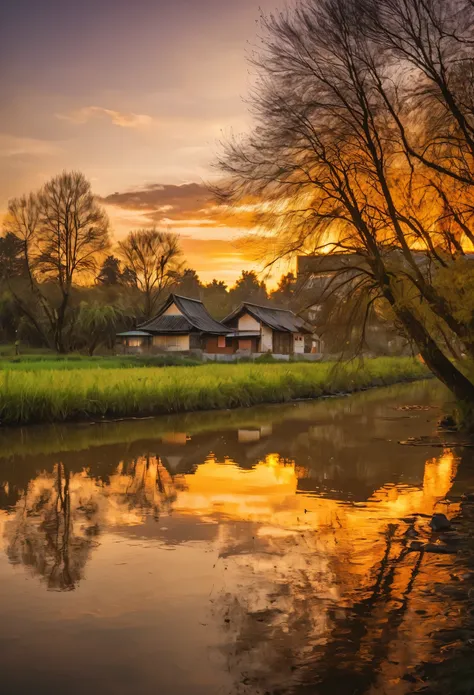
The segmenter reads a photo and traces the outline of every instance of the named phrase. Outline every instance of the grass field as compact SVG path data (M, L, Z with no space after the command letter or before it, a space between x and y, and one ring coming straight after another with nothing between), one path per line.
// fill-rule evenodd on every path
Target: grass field
M233 408L261 403L285 402L298 398L312 398L427 377L428 372L420 362L407 358L378 358L336 367L329 363L203 365L194 369L183 367L153 368L100 368L94 367L74 369L34 369L24 368L4 369L0 371L0 423L6 425L150 415L190 411Z
M0 357L0 371L10 370L21 371L66 370L89 369L114 369L175 366L196 366L202 364L202 362L192 358L176 355L134 356L103 356L91 357L80 355L71 355L63 356L55 354L39 354L37 355L25 355L13 357Z

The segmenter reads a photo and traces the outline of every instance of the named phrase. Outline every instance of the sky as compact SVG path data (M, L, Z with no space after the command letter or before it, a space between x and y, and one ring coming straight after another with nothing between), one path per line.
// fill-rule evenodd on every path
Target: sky
M50 177L64 170L80 169L92 183L94 192L103 199L111 220L114 240L122 238L129 230L153 224L180 232L186 265L195 268L205 282L217 277L232 283L244 268L258 267L238 239L246 232L244 221L219 212L204 185L216 175L212 167L221 137L246 131L252 124L244 101L253 77L246 58L258 41L260 7L266 13L283 6L283 0L80 0L16 0L2 4L0 19L0 213L4 213L10 198L39 188Z

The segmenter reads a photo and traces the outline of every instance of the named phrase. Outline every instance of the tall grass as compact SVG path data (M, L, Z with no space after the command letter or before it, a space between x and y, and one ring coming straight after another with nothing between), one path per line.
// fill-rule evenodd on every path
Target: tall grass
M444 386L437 380L431 379L412 384L408 392L404 383L391 385L389 389L370 389L354 394L349 399L331 398L281 404L258 404L251 408L199 411L169 414L158 417L130 418L72 423L55 423L13 428L9 427L0 428L0 461L16 456L33 457L70 452L89 451L94 448L121 445L126 452L129 445L138 441L150 443L171 432L185 432L192 437L209 432L243 429L255 429L267 424L274 426L281 422L291 420L311 419L316 422L324 418L335 418L348 408L360 411L379 403L384 405L401 402L413 403L426 402L440 403L445 401L447 395Z
M337 367L329 363L205 365L197 369L170 367L166 369L109 369L105 371L99 368L60 371L52 370L29 371L17 369L0 371L0 423L5 424L24 424L38 422L58 422L91 418L136 416L248 406L259 403L284 402L299 398L313 398L345 392L352 392L368 387L427 377L427 369L417 361L407 358L379 358Z

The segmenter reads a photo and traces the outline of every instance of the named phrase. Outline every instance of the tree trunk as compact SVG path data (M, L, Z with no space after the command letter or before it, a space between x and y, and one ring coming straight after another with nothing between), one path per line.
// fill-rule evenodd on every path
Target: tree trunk
M394 312L405 328L408 334L416 344L427 366L449 389L459 401L474 403L474 385L445 355L415 315L406 307L398 305L390 288L386 284L383 289L384 295L391 305Z
M65 316L67 307L69 300L69 295L67 292L63 294L63 298L57 314L56 324L55 329L55 336L54 336L56 351L60 354L66 354L67 350L64 341L64 330Z
M92 357L98 345L99 340L97 336L96 336L89 345L88 349L88 353L90 357Z

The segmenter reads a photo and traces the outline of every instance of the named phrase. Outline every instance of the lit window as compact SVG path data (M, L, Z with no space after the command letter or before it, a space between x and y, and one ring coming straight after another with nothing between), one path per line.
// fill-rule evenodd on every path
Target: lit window
M226 340L225 336L218 336L218 348L225 348L226 346Z

